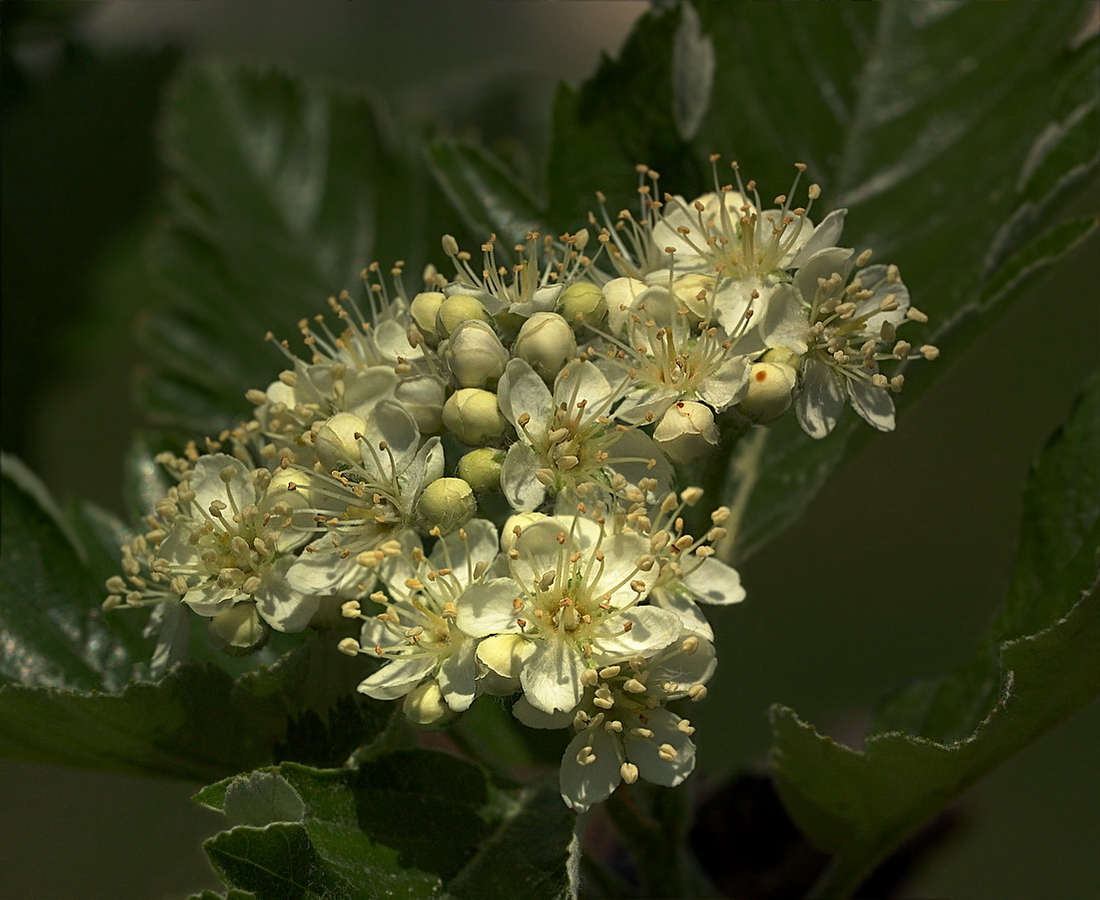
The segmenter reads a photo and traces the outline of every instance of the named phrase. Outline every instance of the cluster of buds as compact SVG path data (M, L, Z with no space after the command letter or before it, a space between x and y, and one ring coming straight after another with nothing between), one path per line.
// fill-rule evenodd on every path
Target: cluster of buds
M714 667L713 632L698 604L734 604L745 597L736 571L715 557L731 514L720 506L700 539L685 532L685 511L703 498L702 488L677 489L677 467L713 452L726 436L775 421L791 410L812 438L827 436L848 401L871 426L889 431L903 375L880 373L879 364L937 353L896 338L901 324L921 321L895 266L870 265L871 253L838 247L845 211L835 211L814 225L808 212L820 189L810 184L806 207L793 205L802 166L789 193L765 209L753 183L743 184L734 164L735 183L693 200L657 193L657 174L640 166L640 213L609 215L602 197L588 229L550 239L533 232L506 252L493 238L482 245L480 265L448 235L441 247L455 268L450 279L429 266L420 293L406 292L401 263L385 274L376 263L364 270L365 305L344 294L329 301L330 312L299 323L307 359L278 342L291 365L265 389L249 390L253 419L184 454L160 460L178 481L123 550L122 574L110 580L107 608L154 606L158 666L180 654L190 611L206 618L214 645L238 655L260 648L272 630L293 632L342 618L361 621L360 637L342 639L339 650L384 661L359 687L373 698L397 700L416 727L445 727L481 694L513 696L516 718L533 727L572 727L577 733L562 764L562 794L568 805L581 810L606 797L621 780L678 784L694 766L693 728L666 704L702 698ZM479 506L508 509L496 522L478 516Z

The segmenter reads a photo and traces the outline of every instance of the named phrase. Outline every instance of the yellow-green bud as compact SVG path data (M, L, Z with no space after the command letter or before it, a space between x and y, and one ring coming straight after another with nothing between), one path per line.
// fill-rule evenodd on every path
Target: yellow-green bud
M458 715L452 711L444 700L440 686L435 679L430 679L414 687L405 697L402 706L403 712L410 724L422 730L441 730Z
M255 652L265 644L270 634L270 626L260 618L254 601L243 601L232 605L229 609L214 616L208 623L208 634L211 646L231 656L243 656Z
M481 448L472 451L461 457L458 463L458 475L471 486L476 493L486 493L500 490L500 476L505 452L491 448Z
M436 322L436 333L440 339L448 337L465 321L476 320L491 324L493 320L482 303L470 295L456 294L446 298L439 307Z
M366 426L363 419L352 413L336 413L317 430L314 450L318 459L327 471L360 462L361 458L358 440L354 435L364 433Z
M442 477L429 484L422 492L417 503L417 514L423 529L427 531L437 527L442 534L449 533L470 519L476 511L476 500L471 486L461 478Z
M446 299L446 295L440 292L424 292L416 295L410 306L410 315L413 321L429 343L433 346L438 343L439 337L436 324L440 307Z
M444 426L462 442L471 446L482 446L499 440L504 434L507 424L500 410L496 394L486 390L475 388L465 388L457 391L447 400L443 408L442 417Z
M697 459L718 443L719 435L712 410L703 404L693 401L678 401L669 408L654 429L653 438L674 462L685 463Z
M442 411L446 398L446 389L443 381L435 375L426 374L405 377L398 384L394 391L394 397L410 413L422 435L435 433L440 430L442 423Z
M558 298L557 311L566 321L573 324L580 323L593 326L598 325L607 314L607 303L603 293L596 285L586 282L575 282L567 287Z
M456 328L447 342L441 346L441 354L460 387L471 388L484 387L490 383L494 384L503 374L510 357L492 327L479 320L470 320L462 323Z
M538 312L531 315L521 329L513 347L513 355L527 362L545 381L551 382L557 377L566 361L576 355L577 347L575 336L567 321L557 313Z
M791 366L783 362L760 361L752 365L749 370L746 392L737 407L741 412L756 423L767 424L775 421L783 415L791 405L793 392L796 382L796 372Z

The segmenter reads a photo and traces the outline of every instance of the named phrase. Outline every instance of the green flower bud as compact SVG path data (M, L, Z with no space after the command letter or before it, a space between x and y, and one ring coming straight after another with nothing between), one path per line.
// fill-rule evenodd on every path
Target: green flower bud
M462 442L471 446L482 446L500 440L508 425L500 410L496 395L489 391L476 388L465 388L457 391L447 400L443 408L442 417L444 426Z
M458 475L478 493L486 493L500 490L500 476L505 455L504 451L488 448L481 448L472 451L460 458L458 465Z
M394 391L394 397L410 413L422 435L437 433L442 425L442 411L446 398L446 388L443 381L435 375L425 374L405 377L398 384Z
M434 679L430 679L414 687L404 698L402 709L407 719L413 726L423 730L441 730L458 715L446 705L439 683Z
M752 365L749 370L746 392L737 407L739 411L758 424L767 424L775 421L782 416L790 406L796 381L796 372L791 366L783 362L760 361Z
M443 477L432 482L422 492L417 503L417 514L423 530L428 531L437 527L442 535L454 530L471 518L476 511L476 500L471 486L461 478Z
M361 458L358 440L355 435L364 433L366 426L363 419L351 413L336 413L317 430L314 449L318 459L327 471L360 462Z
M575 336L567 321L559 314L547 312L538 312L531 315L521 329L513 347L513 355L527 362L545 381L552 382L560 372L566 361L576 355L577 347Z
M575 282L563 290L557 301L557 312L569 323L596 326L603 320L607 313L607 303L603 293L596 285L586 282Z
M448 337L465 321L477 320L491 325L492 319L482 303L471 295L455 294L445 299L439 307L436 322L436 333L440 339Z
M431 346L435 346L439 340L436 323L440 308L446 299L446 295L439 292L424 292L416 295L410 306L410 316L417 327Z
M712 410L703 404L693 401L680 401L673 404L665 413L654 430L653 438L674 462L685 463L697 459L718 443L719 435Z
M262 620L257 611L255 602L243 601L232 605L229 609L214 616L208 623L208 635L212 647L234 657L244 656L257 651L267 642L271 630L267 623Z
M447 342L441 346L441 354L459 385L468 388L478 388L495 383L503 374L510 357L492 327L478 320L470 320L462 323L456 328Z

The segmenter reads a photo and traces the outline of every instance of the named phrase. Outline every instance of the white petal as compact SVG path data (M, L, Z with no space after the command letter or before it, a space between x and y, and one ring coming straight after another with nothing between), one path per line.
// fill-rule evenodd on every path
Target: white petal
M644 739L628 737L624 740L626 757L637 766L641 777L652 783L668 787L677 786L693 771L695 763L695 747L689 736L675 728L682 719L665 709L657 708L646 712L646 727L655 733L652 738ZM670 762L660 758L659 749L662 744L669 744L676 752L676 758Z
M562 797L566 804L578 812L583 812L593 805L608 798L621 781L620 771L623 760L623 751L620 739L609 734L601 728L580 732L568 746L563 756L559 782ZM578 756L588 746L595 757L593 761L583 766L578 763Z
M256 493L251 476L251 471L244 463L226 454L214 454L200 457L190 477L190 488L196 495L194 502L205 511L213 501L228 502L227 489L239 509L256 502ZM222 481L221 474L228 466L236 470L235 474L228 484Z
M501 489L513 509L527 511L535 509L545 500L546 488L536 477L536 470L542 466L542 460L530 445L518 440L509 449L501 470Z
M659 573L656 564L647 572L638 569L637 560L649 552L649 541L637 533L623 533L605 538L601 547L604 557L603 564L597 563L593 570L597 577L589 590L596 596L610 595L610 605L621 607L636 600L637 593L632 586L631 582L641 582L644 587L641 594L644 599L655 583Z
M644 282L627 277L619 277L608 282L603 289L608 308L608 322L611 332L616 335L621 334L627 325L636 297L645 291L648 287Z
M555 381L553 399L555 404L566 403L570 411L574 410L576 404L582 400L587 401L581 416L582 425L589 424L601 415L606 415L610 408L608 402L612 392L609 382L599 367L586 359L578 363L571 363L560 373Z
M768 301L760 327L763 340L768 347L784 346L798 354L804 354L808 350L807 338L809 324L796 291L790 284L780 284L772 293Z
M709 640L699 640L695 652L690 654L682 652L668 655L664 660L654 665L650 671L650 681L662 684L669 682L675 686L672 695L685 694L694 684L705 684L713 674L716 667L716 655L714 647Z
M887 432L895 429L895 408L889 389L868 384L851 379L848 383L848 389L853 408L866 422L881 431Z
M810 359L806 364L801 388L796 405L796 411L799 423L805 432L815 439L821 439L828 435L835 426L844 406L845 400L838 377L826 363L816 359Z
M512 578L497 578L469 587L462 595L457 607L456 625L466 634L475 637L484 637L495 634L519 632L513 601L520 591Z
M816 227L811 237L801 248L789 264L788 268L796 268L802 266L811 256L820 251L835 246L842 232L847 209L843 208L831 211Z
M255 596L258 612L265 621L278 631L293 633L304 630L320 604L320 596L316 594L302 594L292 588L286 575L295 560L291 557L286 557L276 562L264 575L261 589Z
M849 262L854 254L852 248L829 247L818 252L807 258L803 265L794 276L794 285L806 302L812 304L817 290L819 277L827 279L837 272L846 277L849 267Z
M586 667L582 654L562 640L552 637L536 644L535 649L526 660L519 677L526 697L533 706L545 712L568 711L575 709L582 698L584 689L580 677Z
M609 661L638 655L650 656L669 645L682 634L682 626L679 616L668 610L650 606L640 606L610 618L597 629L593 641L593 649L601 660ZM627 630L622 630L628 622L631 627Z
M708 557L695 567L682 579L682 583L700 602L716 605L726 605L741 602L746 596L739 574L736 570L713 557ZM684 567L696 564L685 562Z
M429 558L432 569L451 568L455 577L461 585L466 586L473 569L483 562L487 568L494 561L498 553L498 534L495 524L485 519L472 519L465 523L460 530L466 535L464 541L458 531L452 532L437 542Z
M649 596L649 603L658 608L664 609L674 613L680 618L683 628L692 633L708 640L713 640L713 631L707 619L696 603L684 592L662 588L655 589Z
M516 719L528 727L542 729L559 729L569 727L575 718L573 711L560 711L553 713L547 713L532 706L522 695L513 705L512 712Z
M898 303L898 308L889 312L878 312L869 316L864 331L869 334L878 335L884 321L898 326L907 321L907 312L910 306L910 294L904 283L900 281L892 283L886 280L889 267L878 264L865 267L858 274L864 288L873 289L872 296L858 305L854 315L860 317L878 309L883 301L890 295Z
M365 420L380 400L393 397L394 391L398 383L398 377L391 366L373 366L366 369L350 369L344 377L343 409L352 412Z
M553 398L545 383L526 361L514 358L508 364L498 384L497 398L502 414L516 428L521 440L543 441L553 414ZM519 418L525 414L531 417L526 426L519 426Z
M477 642L451 630L451 639L453 646L450 655L444 659L437 673L437 678L445 700L451 709L459 713L468 709L476 694L477 668L475 654Z
M358 691L380 700L394 700L403 696L431 672L435 661L431 655L411 658L401 658L390 661L358 685Z

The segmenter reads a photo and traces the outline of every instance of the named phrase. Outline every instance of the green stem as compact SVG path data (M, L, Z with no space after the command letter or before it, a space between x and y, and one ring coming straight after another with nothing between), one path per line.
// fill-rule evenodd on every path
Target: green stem
M639 803L645 801L640 786L629 788L623 784L612 794L607 803L607 811L631 851L638 869L643 897L674 897L683 898L699 896L699 889L686 864L684 838L686 817L685 794L684 790L651 788L650 811L645 811Z

